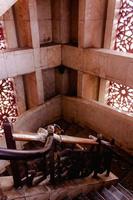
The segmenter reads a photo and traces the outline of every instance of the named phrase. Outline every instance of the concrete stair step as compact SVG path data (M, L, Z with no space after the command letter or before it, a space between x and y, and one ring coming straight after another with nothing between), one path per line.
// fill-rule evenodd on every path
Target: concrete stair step
M101 196L103 195L99 194L101 193L95 192L93 193L92 193L87 196L91 197L87 200L105 200L105 198Z
M96 196L100 199L98 200L105 200L105 199L99 192L95 192Z
M133 194L131 193L120 184L118 184L115 186L111 185L110 188L108 188L104 187L101 191L97 192L99 191L93 191L86 194L87 193L82 193L77 197L71 200L133 200Z
M112 185L109 189L109 191L113 193L113 195L114 195L120 200L131 200L119 190L114 186Z
M116 197L113 193L106 188L103 188L102 192L101 190L101 194L105 199L106 200L120 200L120 199Z
M133 199L133 195L130 191L125 188L119 183L116 185L116 188L120 191L127 197L130 199Z

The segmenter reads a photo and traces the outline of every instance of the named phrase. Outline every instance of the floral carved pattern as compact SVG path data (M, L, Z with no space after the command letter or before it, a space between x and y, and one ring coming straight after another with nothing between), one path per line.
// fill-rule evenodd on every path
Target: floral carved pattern
M6 42L4 32L3 23L4 22L0 21L0 50L5 49L6 49Z
M120 7L117 27L116 34L114 49L119 51L133 53L133 0L121 0L121 5ZM109 85L108 91L107 104L121 111L127 112L129 113L133 113L133 88L131 88L127 86L121 84L117 84L117 83L111 81Z
M3 132L2 125L3 121L7 116L8 118L11 122L15 122L16 118L18 114L17 110L15 94L14 87L14 83L12 78L10 78L6 79L0 80L0 132Z
M133 0L121 0L121 6L119 12L119 17L117 25L116 36L114 49L124 52L128 52L133 53Z
M133 89L127 86L121 84L113 83L115 82L110 82L109 88L109 92L108 97L107 104L120 110L121 111L130 112L128 113L133 113Z

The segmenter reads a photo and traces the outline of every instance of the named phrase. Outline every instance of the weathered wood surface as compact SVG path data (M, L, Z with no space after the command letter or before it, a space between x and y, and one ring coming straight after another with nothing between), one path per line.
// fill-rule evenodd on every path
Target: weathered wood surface
M97 144L96 139L91 139L79 137L64 135L60 135L54 134L54 139L62 143L66 143L85 144L83 145L92 144ZM44 141L44 137L42 137L43 135L41 137L41 133L40 135L36 133L28 134L30 133L14 133L13 136L16 141L42 141L42 142Z
M70 143L81 144L85 144L83 145L88 144L97 144L96 140L92 139L85 138L79 137L70 136L66 135L61 135L60 138L61 138L61 142L66 143Z
M30 133L15 133L14 132L13 137L16 141L42 141L40 136L39 135L35 133L36 134Z

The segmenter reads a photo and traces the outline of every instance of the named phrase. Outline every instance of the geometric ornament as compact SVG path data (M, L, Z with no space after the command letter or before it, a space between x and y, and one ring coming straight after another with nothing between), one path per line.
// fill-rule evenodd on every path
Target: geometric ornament
M117 83L111 81L108 89L108 94L107 105L109 105L121 111L127 112L129 113L133 113L133 89L127 86L121 84L117 84Z
M3 132L2 125L3 121L7 116L8 118L11 122L15 122L18 115L18 113L17 109L15 93L14 88L14 82L12 78L10 78L6 79L0 80L0 131L1 133Z
M3 27L3 23L4 22L0 21L0 50L5 49L6 49L6 43L4 31Z
M121 5L119 10L119 14L117 24L116 34L114 46L114 49L120 51L124 52L133 53L133 0L121 0ZM110 81L109 87L108 90L107 105L109 105L113 107L118 109L118 110L130 113L133 113L133 88L120 84Z

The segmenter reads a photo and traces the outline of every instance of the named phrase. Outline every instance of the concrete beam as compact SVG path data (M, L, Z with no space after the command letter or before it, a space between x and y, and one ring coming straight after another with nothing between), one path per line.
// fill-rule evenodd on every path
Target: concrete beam
M9 77L14 77L18 75L21 75L35 71L34 70L34 60L33 51L32 49L28 49L26 50L19 50L15 51L7 52L0 54L0 70L1 74L0 75L0 79L3 79Z
M98 76L105 79L110 80L127 85L133 87L133 75L132 77L133 71L133 55L129 53L118 52L114 50L106 49L91 49L93 48L83 49L74 47L66 45L62 46L62 64L71 68L81 71L85 73L89 73L93 75Z
M97 1L99 0L82 0L80 1L79 2L79 46L85 48L89 47L98 48L102 47L103 43L104 33L104 27L106 19L106 13L107 5L107 1L105 0Z
M40 50L40 65L42 69L44 69L56 67L60 65L61 65L61 45L55 45L53 46L45 47L41 47Z
M55 45L53 46L39 48L39 54L37 50L35 49L24 49L12 51L8 51L1 53L0 54L0 79L3 79L9 77L14 77L18 75L22 75L33 72L40 69L46 69L56 67L60 65L61 65L61 45Z

